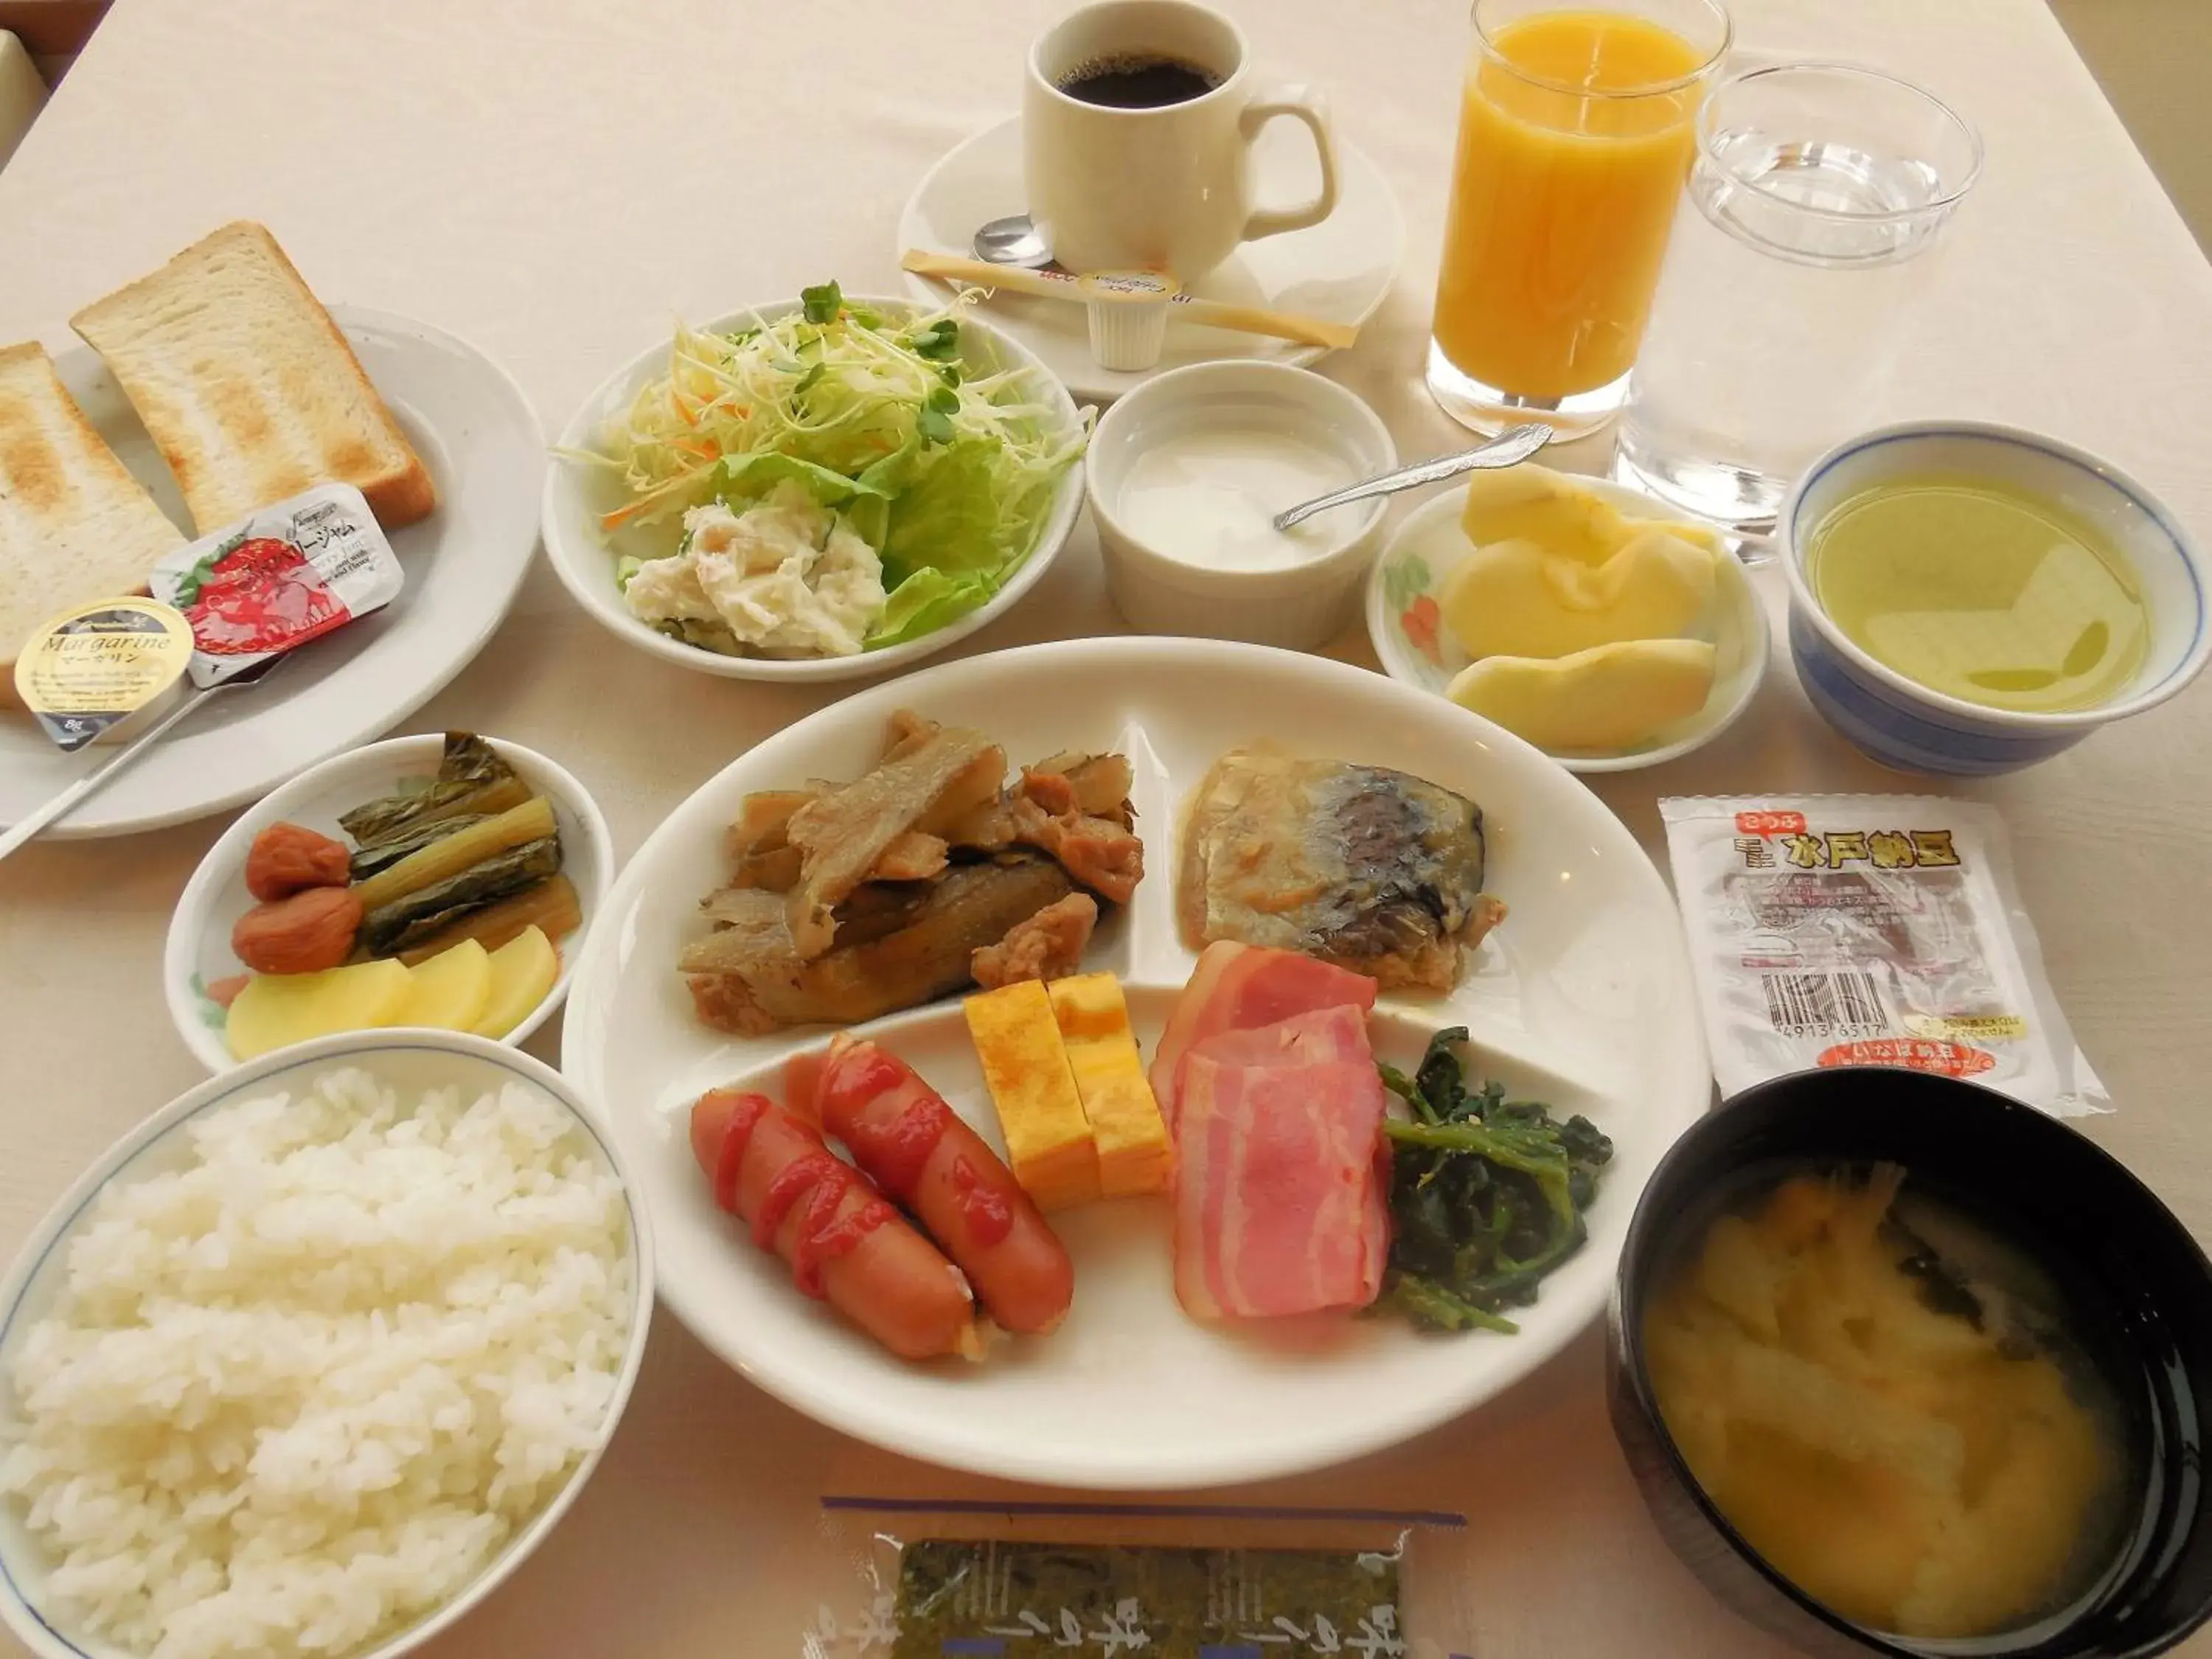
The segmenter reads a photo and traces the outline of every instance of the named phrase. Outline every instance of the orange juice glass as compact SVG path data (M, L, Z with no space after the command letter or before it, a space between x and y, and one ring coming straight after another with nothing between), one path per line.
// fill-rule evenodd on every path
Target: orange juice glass
M1478 0L1474 9L1475 41L1465 87L1426 378L1440 404L1462 423L1487 431L1536 416L1570 437L1596 429L1621 407L1694 149L1696 110L1730 42L1729 16L1716 0Z

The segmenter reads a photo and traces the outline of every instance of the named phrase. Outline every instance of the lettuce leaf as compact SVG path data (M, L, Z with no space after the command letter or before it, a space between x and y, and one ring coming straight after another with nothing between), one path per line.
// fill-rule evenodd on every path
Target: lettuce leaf
M724 457L718 464L718 472L713 495L736 511L757 501L779 483L797 482L823 507L840 507L859 496L888 496L891 491L869 481L865 473L859 480L799 457L778 452L758 452Z
M954 575L935 568L922 568L907 576L889 595L882 617L866 641L866 649L878 649L923 637L989 601L1000 585L995 576L983 572Z
M921 571L1001 575L1025 550L1035 529L1032 520L1010 512L1000 484L1005 464L998 442L988 437L964 437L935 449L913 480L890 501L886 534L879 549L889 580L900 582Z
M780 482L797 482L822 506L839 511L850 527L874 549L881 550L888 526L888 508L896 484L864 474L856 479L797 457L774 451L724 458L714 489L714 497L733 510L741 512L757 501Z

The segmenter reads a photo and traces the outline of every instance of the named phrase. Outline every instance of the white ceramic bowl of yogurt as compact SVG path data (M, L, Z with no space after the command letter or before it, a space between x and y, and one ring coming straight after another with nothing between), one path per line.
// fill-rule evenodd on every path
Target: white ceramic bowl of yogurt
M1397 465L1395 446L1379 416L1355 394L1316 374L1260 361L1194 364L1159 375L1115 403L1097 424L1085 460L1086 491L1114 604L1140 632L1209 637L1304 650L1320 647L1355 623L1382 498L1317 515L1288 532L1273 529L1274 513Z

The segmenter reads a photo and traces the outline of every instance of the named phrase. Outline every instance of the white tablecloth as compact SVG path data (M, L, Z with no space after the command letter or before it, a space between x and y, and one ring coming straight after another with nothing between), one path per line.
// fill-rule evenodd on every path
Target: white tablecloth
M836 276L852 291L893 290L897 210L939 154L1015 106L1024 44L1058 8L1044 0L121 0L0 182L0 337L67 345L70 313L233 216L267 222L323 296L415 315L474 339L517 374L550 433L589 388L668 325ZM1923 81L1981 125L1990 162L1923 313L1899 408L2015 421L2111 454L2212 538L2212 275L2054 21L2034 0L1738 0L1741 40L1755 51L1870 61ZM851 1443L753 1390L663 1315L627 1420L592 1486L540 1555L430 1651L439 1655L795 1656L805 1593L782 1567L823 1492L979 1492L994 1490ZM2090 1126L2201 1232L2212 1222L2212 1024L2203 1013L2212 969L2212 690L2203 690L2029 773L1972 787L2004 811L2056 988L2121 1111ZM1396 1452L1264 1490L1284 1501L1430 1506L1468 1511L1482 1659L1661 1654L1745 1658L1781 1650L1717 1606L1663 1549L1606 1428L1595 1331L1504 1400ZM0 1247L9 1254L77 1171L125 1129L199 1076L164 1017L156 971L169 908L221 820L125 841L33 848L0 867ZM410 729L461 724L544 748L597 793L627 854L677 800L732 757L831 696L706 679L616 647L539 568L492 646ZM1462 3L1231 0L1265 64L1326 87L1343 134L1376 160L1399 191L1410 230L1401 282L1357 349L1327 367L1382 410L1409 457L1455 441L1419 382L1467 24ZM1899 787L1844 748L1805 707L1782 662L1753 715L1711 750L1668 768L1601 782L1600 792L1656 852L1661 793ZM1041 588L969 649L1121 629L1107 605L1087 525ZM1371 663L1357 636L1336 653Z

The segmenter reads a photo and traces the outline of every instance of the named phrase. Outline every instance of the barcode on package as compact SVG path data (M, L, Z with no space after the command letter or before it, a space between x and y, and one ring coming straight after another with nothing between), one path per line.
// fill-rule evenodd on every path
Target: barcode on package
M1844 971L1826 974L1765 975L1760 977L1770 1023L1775 1031L1784 1036L1826 1037L1875 1034L1887 1029L1887 1021L1873 976L1863 972Z

